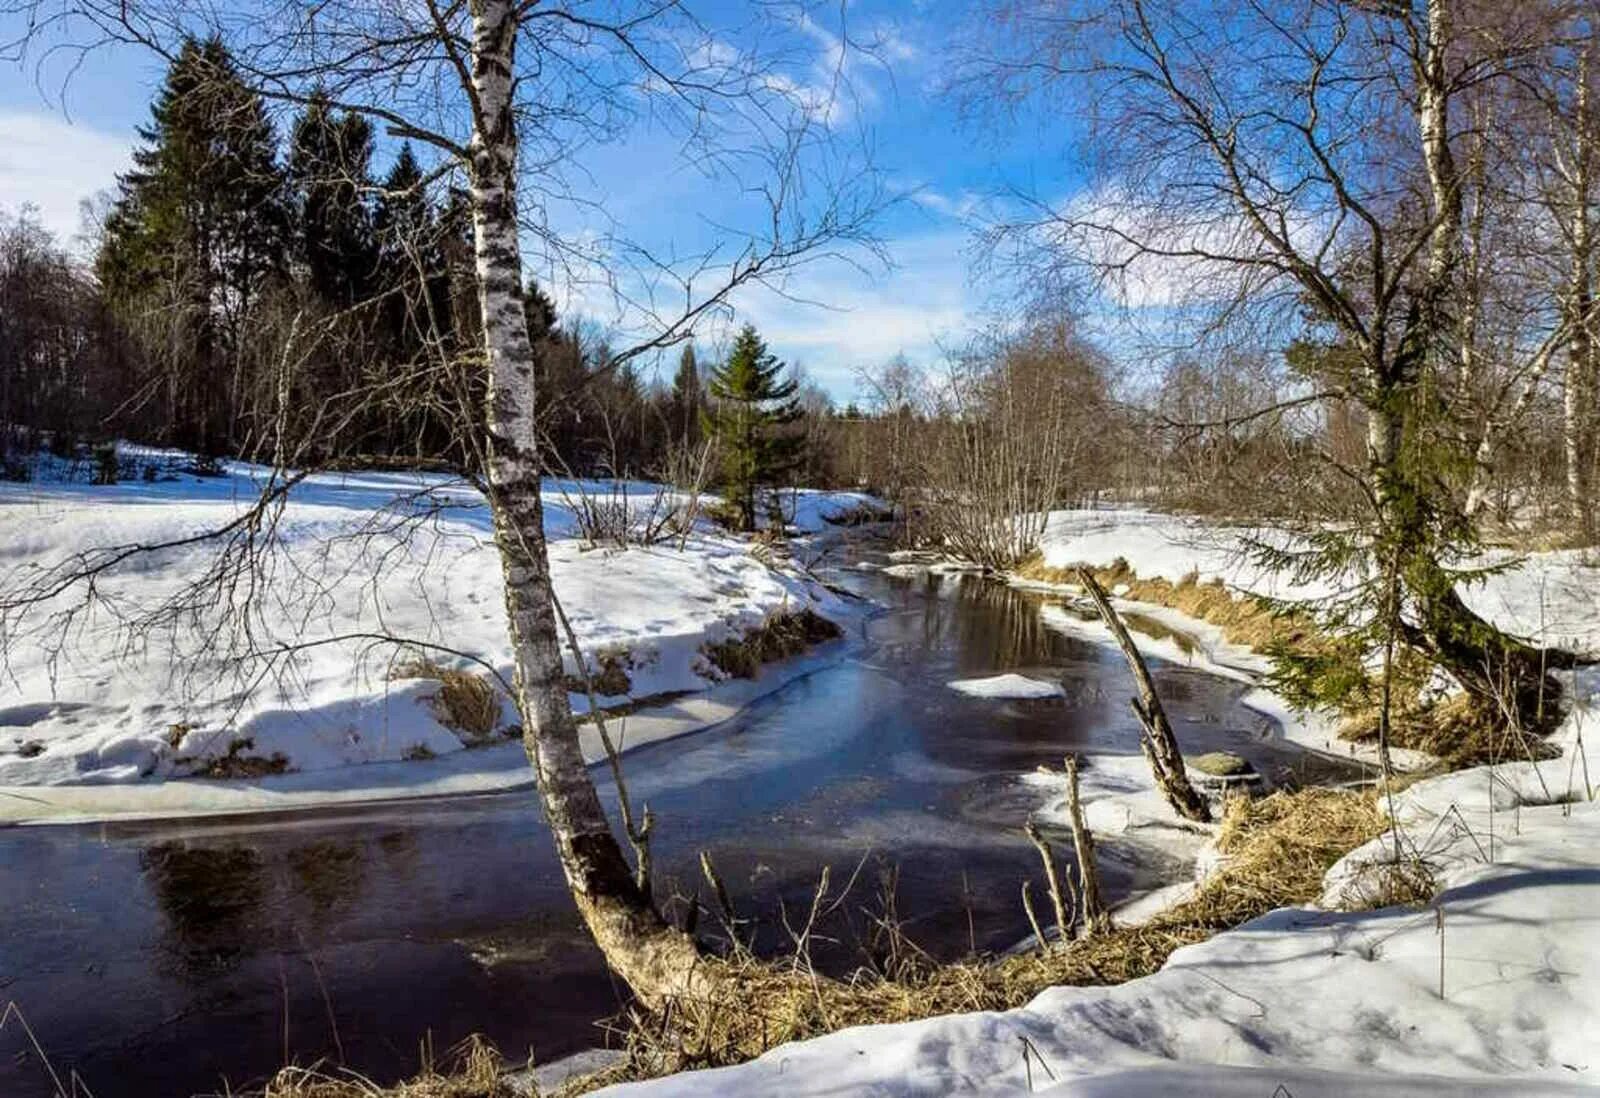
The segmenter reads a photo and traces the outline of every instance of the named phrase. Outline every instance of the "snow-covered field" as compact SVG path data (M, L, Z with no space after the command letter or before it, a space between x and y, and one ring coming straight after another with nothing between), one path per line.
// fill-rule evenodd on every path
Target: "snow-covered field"
M1555 737L1564 757L1549 762L1475 769L1417 783L1400 796L1395 812L1407 850L1427 860L1442 888L1431 907L1341 912L1394 839L1376 839L1329 870L1323 904L1316 909L1285 909L1175 953L1159 973L1114 988L1051 988L1020 1009L853 1029L773 1050L753 1063L604 1090L620 1098L873 1095L882 1098L1021 1095L1218 1098L1593 1094L1600 1078L1600 806L1585 795L1582 738L1593 738L1600 676L1585 672L1568 718Z
M504 737L516 714L505 698L494 731L474 736L441 723L435 679L410 677L406 665L424 657L446 667L510 677L500 570L486 510L475 490L420 473L315 475L294 487L259 560L259 587L232 586L198 616L150 629L128 628L216 564L218 543L203 542L130 557L96 581L97 602L61 631L46 616L79 605L81 588L36 609L7 640L0 689L0 786L126 783L149 785L189 774L222 756L273 759L299 774L400 759L419 766ZM574 516L580 490L596 491L644 510L656 499L657 486L630 482L619 489L552 480L546 484L546 524L555 586L589 662L610 661L628 677L602 705L713 687L724 677L705 660L702 645L740 635L776 611L810 606L835 619L849 612L836 597L795 570L775 570L751 554L746 543L702 526L686 542L620 549L586 545ZM11 593L75 553L179 539L226 524L253 503L264 469L232 463L219 478L178 474L102 487L58 477L0 486L0 591ZM862 498L848 493L800 493L795 525L811 532Z

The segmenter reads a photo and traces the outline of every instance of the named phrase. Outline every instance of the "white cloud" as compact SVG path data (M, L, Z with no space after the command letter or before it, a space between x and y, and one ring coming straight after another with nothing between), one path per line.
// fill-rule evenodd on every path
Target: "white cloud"
M856 395L856 368L878 366L900 352L922 365L931 365L940 355L940 341L962 336L976 322L976 298L968 282L965 232L945 231L898 238L886 243L896 265L890 272L863 272L842 263L819 263L796 272L779 293L761 288L744 289L735 297L736 323L754 322L780 359L803 362L809 373L842 402Z
M127 169L131 160L132 142L128 139L69 122L54 113L0 109L0 206L14 214L25 205L36 206L41 223L66 244L80 231L79 203L114 184L116 174Z

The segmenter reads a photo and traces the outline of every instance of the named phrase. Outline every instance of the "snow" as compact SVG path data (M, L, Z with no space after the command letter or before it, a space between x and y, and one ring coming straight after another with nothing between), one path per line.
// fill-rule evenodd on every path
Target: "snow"
M1595 711L1596 676L1590 673L1557 740L1567 751L1540 780L1532 764L1472 770L1418 782L1401 795L1396 812L1405 849L1424 853L1441 888L1431 906L1359 911L1283 909L1174 953L1160 972L1116 987L1052 988L1019 1009L856 1028L777 1048L751 1063L605 1090L618 1098L739 1095L1009 1096L1030 1093L1064 1096L1305 1096L1592 1095L1600 1072L1600 919L1600 803L1549 779L1582 769L1577 746ZM1335 866L1328 876L1332 899L1347 898L1349 882L1393 839L1378 839Z
M1078 510L1051 512L1040 544L1045 564L1058 568L1078 564L1106 566L1121 557L1141 578L1163 578L1175 583L1192 573L1202 582L1217 579L1236 592L1283 599L1328 597L1336 589L1327 581L1300 583L1249 558L1248 545L1252 540L1287 549L1296 543L1292 533L1267 527L1221 525L1198 518L1140 510ZM1590 655L1600 656L1600 566L1583 550L1570 550L1519 554L1493 549L1469 564L1509 566L1461 589L1467 605L1501 628L1512 633Z
M1059 682L1049 682L1014 673L1007 673L989 677L957 680L945 684L951 689L971 697L998 699L1044 699L1065 697L1065 691Z
M230 751L265 760L279 754L300 775L406 759L439 759L473 747L488 759L479 738L444 727L435 708L436 681L406 676L404 664L422 655L445 666L511 679L500 567L487 511L475 489L435 475L371 472L311 476L293 488L260 557L261 595L247 605L240 585L197 620L147 630L127 627L217 565L218 543L202 542L133 557L101 577L96 606L74 619L65 633L43 628L49 614L71 608L72 594L40 607L7 643L0 696L0 787L121 784L160 785ZM577 491L614 493L636 514L673 500L659 486L641 482L606 485L548 481L545 512L554 585L589 662L608 657L626 670L632 700L708 689L724 677L703 656L702 645L739 635L776 611L807 606L842 621L853 609L803 574L763 564L741 540L701 527L680 551L676 543L622 549L593 547L582 540L574 506ZM184 473L180 456L129 448L123 457L159 468L158 476L106 486L85 484L80 471L41 462L34 483L0 485L0 589L8 590L75 554L115 546L183 538L234 520L254 502L268 470L232 462L215 478ZM808 529L865 498L855 493L800 492L797 524ZM499 729L486 739L503 741L516 713L505 698ZM343 789L364 780L347 775L321 784ZM391 636L417 644L410 651L380 640ZM183 800L187 780L165 798Z

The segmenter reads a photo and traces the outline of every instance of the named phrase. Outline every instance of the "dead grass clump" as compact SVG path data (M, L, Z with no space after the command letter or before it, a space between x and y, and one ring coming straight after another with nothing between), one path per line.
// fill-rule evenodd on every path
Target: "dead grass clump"
M1310 789L1258 799L1236 798L1229 802L1218 843L1226 857L1222 868L1189 899L1140 926L1122 927L1046 950L943 965L911 961L889 978L865 971L842 982L815 977L802 962L778 966L743 954L710 962L718 972L714 995L701 1000L676 999L667 1018L632 1017L626 1033L626 1058L602 1072L574 1080L557 1093L574 1096L612 1083L746 1061L777 1045L860 1024L898 1023L954 1012L1012 1009L1054 985L1115 985L1156 972L1173 952L1279 907L1310 902L1321 894L1323 874L1339 857L1383 831L1382 819L1371 794Z
M267 756L247 754L256 747L252 737L238 737L230 743L225 753L200 763L193 772L193 776L226 780L252 779L286 773L290 768L290 759L279 751ZM180 764L191 760L179 758L176 762Z
M517 1089L505 1075L502 1058L485 1039L473 1035L450 1052L444 1064L436 1066L425 1056L425 1067L413 1078L392 1086L381 1086L353 1072L340 1069L287 1067L279 1071L267 1085L259 1098L519 1098L527 1092Z
M1431 868L1420 859L1411 858L1397 862L1391 861L1367 867L1345 890L1341 905L1345 910L1360 911L1400 906L1421 907L1431 903L1440 888L1437 879Z
M418 659L397 664L390 675L395 679L424 679L436 681L440 687L429 699L436 716L444 726L478 740L489 739L499 724L502 712L500 693L486 677L444 666L432 660Z
M1121 597L1177 609L1186 615L1219 627L1229 642L1262 651L1273 645L1287 645L1298 650L1313 650L1320 642L1320 634L1304 616L1276 609L1251 596L1235 595L1217 578L1201 582L1197 572L1190 571L1175 584L1163 578L1140 578L1125 559L1119 557L1107 566L1089 568L1099 584ZM1034 554L1015 569L1021 578L1045 583L1075 585L1075 568L1054 568L1045 564L1040 554Z
M1424 752L1442 760L1448 770L1492 762L1555 758L1561 752L1540 737L1511 726L1495 706L1464 693L1430 701L1408 696L1392 710L1389 737L1390 746ZM1349 716L1340 727L1340 738L1354 742L1377 742L1380 714L1376 707L1367 707Z
M781 611L768 615L763 622L740 637L703 645L701 650L708 663L726 677L755 678L762 665L798 654L813 645L839 637L842 632L835 623L806 607L798 611Z
M593 659L594 666L591 670L592 687L598 696L625 696L632 690L632 681L628 671L633 665L632 654L625 649L607 649L596 653ZM566 677L569 692L586 693L591 683L586 683L582 676L569 673Z

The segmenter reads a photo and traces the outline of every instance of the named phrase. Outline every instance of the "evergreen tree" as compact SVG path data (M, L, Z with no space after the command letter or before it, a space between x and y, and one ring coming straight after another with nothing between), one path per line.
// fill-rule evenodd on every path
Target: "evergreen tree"
M248 330L265 288L285 270L288 223L283 174L277 162L276 136L260 96L242 81L220 40L190 40L181 49L152 108L152 124L139 132L147 146L134 152L134 170L118 178L118 196L109 217L97 267L109 307L132 326L160 369L168 439L211 455L230 445L250 387Z
M397 361L412 362L420 356L432 324L445 321L429 319L436 312L449 316L449 299L437 216L425 190L423 174L409 143L405 143L381 186L372 217L375 291L382 296L380 329L390 341L390 356Z
M684 345L673 381L669 409L671 430L682 443L692 446L699 441L704 402L704 393L694 346L692 342Z
M298 207L295 246L298 260L305 265L311 287L318 297L337 308L347 309L369 298L375 283L377 253L372 212L367 202L371 190L370 163L372 151L371 126L362 116L347 112L336 118L326 98L319 94L310 102L295 123L287 173Z
M797 384L793 379L781 379L783 365L769 351L754 327L747 324L737 337L727 362L712 370L709 387L712 404L704 426L716 441L720 452L724 494L737 509L741 530L755 530L758 494L763 487L775 486L795 464L801 439L783 430L802 415L796 398Z

